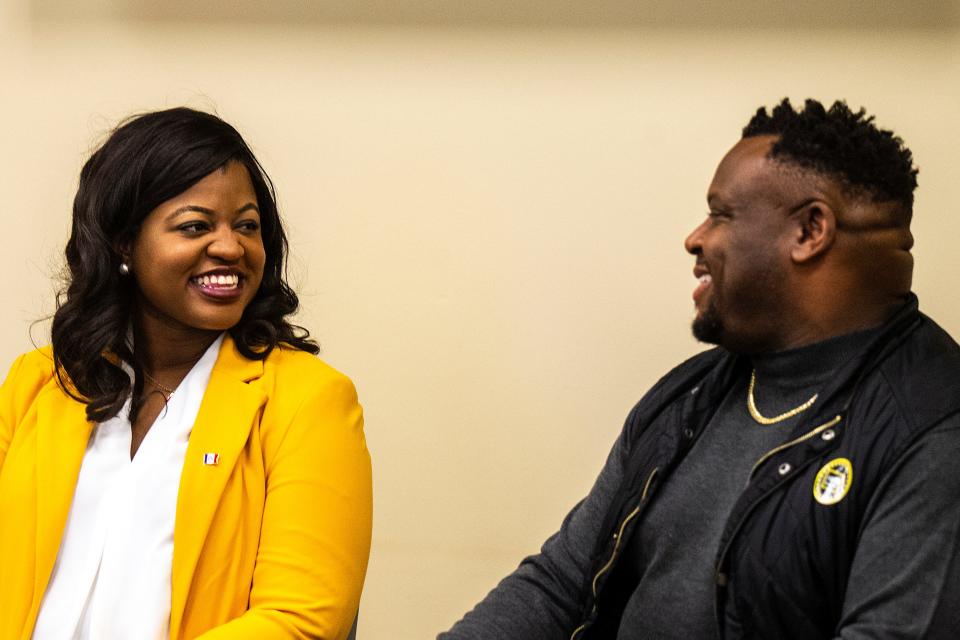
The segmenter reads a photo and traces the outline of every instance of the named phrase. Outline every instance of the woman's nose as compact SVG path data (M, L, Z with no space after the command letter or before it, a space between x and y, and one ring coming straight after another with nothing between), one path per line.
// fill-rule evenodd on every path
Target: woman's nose
M232 230L224 230L215 234L207 248L208 255L226 261L236 261L244 255L244 250L242 245Z

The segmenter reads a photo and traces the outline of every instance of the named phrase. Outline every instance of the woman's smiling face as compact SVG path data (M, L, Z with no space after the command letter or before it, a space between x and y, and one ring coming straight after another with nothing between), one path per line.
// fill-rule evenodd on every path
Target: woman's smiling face
M231 162L212 172L183 193L162 203L145 218L138 234L129 249L128 261L138 289L136 314L152 316L171 326L206 331L223 331L235 326L257 291L263 276L265 257L258 204L254 188L246 167L241 162Z

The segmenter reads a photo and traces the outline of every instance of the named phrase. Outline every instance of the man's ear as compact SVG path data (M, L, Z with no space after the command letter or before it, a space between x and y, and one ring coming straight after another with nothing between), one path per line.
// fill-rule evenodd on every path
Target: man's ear
M794 222L796 226L792 245L790 251L791 259L796 263L806 263L826 253L831 247L835 241L837 229L837 217L831 206L822 200L814 200L793 214Z

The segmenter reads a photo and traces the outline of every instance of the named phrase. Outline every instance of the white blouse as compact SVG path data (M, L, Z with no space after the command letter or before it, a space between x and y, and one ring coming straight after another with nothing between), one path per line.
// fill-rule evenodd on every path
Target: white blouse
M169 636L173 535L177 496L188 440L224 336L220 336L207 350L177 388L145 436L132 461L130 455L132 432L128 417L130 398L116 417L95 425L86 449L58 556L32 636L34 640L117 640L130 638L163 640Z

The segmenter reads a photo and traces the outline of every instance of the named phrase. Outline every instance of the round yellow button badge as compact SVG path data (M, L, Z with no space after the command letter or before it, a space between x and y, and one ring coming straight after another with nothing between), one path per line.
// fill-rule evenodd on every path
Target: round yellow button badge
M847 458L837 458L828 462L820 469L815 478L813 489L814 498L820 504L829 506L840 502L847 494L852 483L853 475L852 463Z

